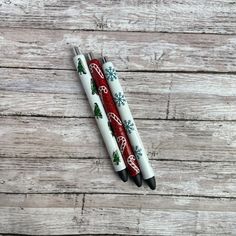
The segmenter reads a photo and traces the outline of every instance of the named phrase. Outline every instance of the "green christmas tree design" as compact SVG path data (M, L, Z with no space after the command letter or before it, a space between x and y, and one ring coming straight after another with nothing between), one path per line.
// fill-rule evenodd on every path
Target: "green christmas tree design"
M91 77L91 87L92 95L97 94L98 94L96 85L93 79Z
M120 161L120 159L118 151L116 150L117 151L113 152L113 162L117 164L115 165L118 165Z
M94 110L94 114L96 118L102 118L102 114L100 109L97 103L93 104L95 105Z
M114 131L112 127L110 122L108 120L108 126L111 132L112 136L114 136Z
M85 74L86 74L85 68L84 67L80 58L78 58L78 61L77 70L80 75Z

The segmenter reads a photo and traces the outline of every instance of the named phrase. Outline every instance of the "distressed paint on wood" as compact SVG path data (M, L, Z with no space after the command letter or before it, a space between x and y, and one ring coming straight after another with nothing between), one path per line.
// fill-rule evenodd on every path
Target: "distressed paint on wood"
M86 31L76 31L60 30L54 31L50 30L14 29L2 29L0 36L1 53L0 58L0 67L15 67L38 68L69 69L75 69L72 60L72 45L80 45L85 52L94 51L97 56L101 53L109 56L119 70L169 71L194 71L235 72L236 64L236 35L177 34L128 32L99 32L101 33Z
M76 72L72 71L59 70L57 71L17 69L13 69L11 74L9 76L9 69L2 69L0 71L2 78L0 81L1 99L0 108L0 114L5 115L39 115L48 116L79 117L91 117L92 113ZM168 96L171 76L157 78L153 73L151 75L142 73L120 73L125 93L133 112L135 118L146 118L149 112L148 118L164 118L166 113Z
M0 122L0 157L37 158L79 158L77 159L89 158L108 159L108 157L93 118L78 119L72 118L63 119L59 118L25 117L1 117ZM209 122L187 121L171 121L149 120L137 120L137 126L150 158L157 160L161 159L170 160L184 160L207 161L236 161L236 128L233 122Z
M236 25L235 18L236 6L234 1L229 0L225 1L215 0L211 1L203 0L196 1L190 0L181 1L177 0L168 1L154 0L143 1L135 0L115 1L111 0L107 1L70 1L66 0L60 1L56 0L40 1L34 1L27 0L23 1L2 1L0 5L0 27L38 28L61 29L97 30L114 31L140 31L163 32L211 33L224 34L231 34L235 33Z
M235 17L236 3L230 0L196 1L137 1L90 1L85 2L49 0L45 1L0 1L0 115L0 158L0 235L22 234L55 235L83 234L162 235L236 235L236 211L235 198L236 190L235 165L236 138L235 122L226 120L235 120L235 78L236 58ZM83 92L75 74L71 56L71 45L80 44L83 50L107 53L120 71L136 71L140 73L121 73L131 107L138 120L137 124L146 146L157 176L157 191L150 191L146 186L139 189L130 183L122 184L114 173L93 119L90 112ZM218 72L221 74L195 73L194 72ZM198 121L182 121L173 119L189 119ZM151 73L160 71L180 73ZM44 70L29 70L29 68L41 68ZM19 116L43 116L47 117L21 117ZM171 121L161 121L156 119L171 119ZM222 72L234 72L229 74L222 74ZM172 34L164 34L159 32L169 32ZM194 33L210 33L204 35ZM91 130L95 136L91 138Z
M156 176L157 184L156 190L151 190L145 185L138 189L131 180L124 184L114 172L109 159L73 159L49 158L45 159L37 158L2 158L0 165L0 171L1 193L87 193L103 193L152 194L159 194L197 196L228 197L236 197L236 185L235 162L202 162L180 161L151 161Z
M126 96L135 118L150 119L174 119L207 120L236 120L236 75L222 74L218 74L166 73L120 72L120 77ZM1 76L0 85L1 94L0 115L22 115L76 117L91 117L92 115L86 98L77 75L74 71L60 70L12 69L10 74L8 68L1 68L0 71Z
M121 234L126 234L128 228L129 234L138 235L155 235L159 234L164 235L193 235L194 233L203 234L226 234L235 232L236 212L236 201L233 199L220 199L162 196L140 195L136 196L132 195L112 194L107 195L101 194L86 194L82 199L82 195L70 194L43 194L37 195L33 194L19 195L0 194L0 227L3 233L39 234L55 234L59 235L66 234L91 233L95 233L100 235L104 233L111 234L115 232ZM43 223L45 227L40 227ZM126 221L122 221L125 217Z

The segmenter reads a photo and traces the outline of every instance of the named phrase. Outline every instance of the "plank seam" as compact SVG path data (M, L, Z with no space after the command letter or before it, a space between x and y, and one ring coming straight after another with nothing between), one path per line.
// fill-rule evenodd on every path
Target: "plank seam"
M43 118L56 119L54 118L63 119L94 119L94 117L90 116L62 116L52 115L34 114L26 114L16 113L14 114L0 114L0 118L9 117L23 117L27 118L32 117L39 118ZM136 117L133 119L137 120L146 121L158 120L156 121L168 121L173 122L177 121L182 122L180 121L187 122L217 122L221 123L228 122L236 122L236 119L224 120L214 119L216 120L200 119L189 119L167 118L169 119L163 118L140 118Z
M82 216L84 214L85 200L85 193L83 193L82 201L81 214Z
M131 70L133 69L125 70L121 70L117 69L117 72L122 72L127 73L131 72L136 73L173 73L193 74L211 74L232 75L236 75L236 71L223 71L199 70L194 71L180 70L152 70L154 69L146 70ZM0 66L0 69L20 69L39 70L46 70L65 71L75 71L76 73L76 70L71 68L58 68L54 67L50 68L42 67L25 67L19 66L21 67L15 66Z
M0 27L1 30L17 29L32 30L49 31L47 30L60 31L79 32L90 32L105 33L109 32L114 33L133 33L152 34L168 34L187 35L206 35L234 36L236 35L236 33L222 33L204 32L205 31L199 32L201 31L197 32L191 31L192 32L182 31L168 31L162 30L158 31L154 31L134 30L117 30L107 29L103 27L95 29L82 29L76 28L72 29L64 28L47 27L49 28L31 27L23 27L19 26L21 27Z
M173 80L171 79L169 87L169 91L167 99L167 103L166 114L166 120L168 120L169 116L170 101L171 97L171 93L173 82Z
M0 196L1 194L12 195L82 195L80 194L89 195L120 195L131 196L131 195L135 196L139 195L140 196L144 195L147 196L153 196L168 197L187 198L198 198L215 199L219 199L236 200L236 196L221 196L201 195L193 195L187 194L189 195L179 194L172 194L152 193L131 193L123 192L125 193L107 192L88 192L84 191L86 192L48 192L44 193L42 192L34 193L26 192L28 193L22 192L18 192L14 193L10 192L0 192Z
M39 156L35 157L27 156L29 157L21 156L16 156L12 157L8 156L1 156L0 154L0 158L3 159L27 159L48 159L55 160L53 159L60 160L99 160L103 160L108 157L106 156L103 157L105 158L96 157L98 156L80 157L71 157L65 158L67 157L62 158L49 156ZM219 160L211 161L213 160L200 160L194 159L190 160L180 159L167 159L159 158L161 159L155 158L151 158L150 156L149 160L153 161L162 162L181 162L188 163L186 162L199 163L215 163L236 164L236 161L232 160L227 160L223 161Z

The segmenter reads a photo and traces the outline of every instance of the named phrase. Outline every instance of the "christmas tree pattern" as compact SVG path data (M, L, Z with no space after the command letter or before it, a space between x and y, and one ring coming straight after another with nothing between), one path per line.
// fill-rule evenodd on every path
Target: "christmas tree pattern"
M117 149L114 153L113 151L113 162L117 164L115 165L119 165L120 159L120 157L118 152Z
M97 88L93 79L91 77L91 89L92 95L97 94L98 94L97 89Z
M107 79L111 81L113 81L117 79L118 79L115 69L111 67L109 67L105 69L105 74Z
M80 75L85 74L86 74L86 72L84 67L80 58L78 58L77 70Z
M118 107L119 106L120 108L121 105L125 105L126 100L124 96L120 91L119 93L115 93L114 98L114 100Z
M94 110L94 114L96 118L102 118L102 114L100 109L97 103L93 104L95 105Z
M114 131L111 125L110 121L108 121L108 126L111 132L112 136L114 136Z
M133 147L133 149L135 153L136 158L139 159L142 157L142 149L140 148L136 145L134 149Z
M126 130L129 134L133 133L131 132L134 131L134 125L131 121L131 120L126 121L128 120L124 120L124 123L123 121Z

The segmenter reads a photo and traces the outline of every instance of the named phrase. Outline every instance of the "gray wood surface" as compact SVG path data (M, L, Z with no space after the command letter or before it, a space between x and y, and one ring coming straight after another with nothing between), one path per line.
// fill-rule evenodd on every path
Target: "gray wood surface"
M102 158L107 159L107 154L93 118L83 118L27 117L20 117L17 115L12 117L0 117L0 123L1 137L0 142L1 146L0 153L0 157L19 158L23 157L36 158L77 158L81 159L86 158ZM156 160L189 160L202 162L212 161L216 162L225 161L235 163L236 128L234 122L212 121L187 121L149 120L141 119L136 122L148 153L149 157Z
M17 27L21 28L25 27L36 28L66 29L118 31L141 31L166 32L208 33L231 34L236 33L236 24L235 20L236 14L236 6L234 1L230 0L213 0L209 1L205 0L200 0L196 1L192 0L171 0L167 1L161 0L147 0L143 1L137 0L129 0L117 1L113 0L99 1L90 0L81 2L64 0L62 1L55 0L39 1L8 1L2 1L0 11L0 25L3 27Z
M115 231L120 234L127 234L138 235L156 235L156 231L160 231L162 235L197 235L212 235L235 234L236 223L236 212L232 210L236 205L232 200L216 198L166 196L109 194L110 195L98 194L43 194L39 195L31 194L20 194L16 195L0 194L1 203L0 206L0 225L3 229L3 233L10 231L16 233L29 234L33 231L39 234L53 234L51 235L66 234L111 234ZM7 224L9 221L14 222L14 227ZM30 227L25 227L29 220L31 223Z
M114 63L119 70L128 71L160 71L215 72L236 72L236 35L195 34L173 34L150 32L108 32L65 30L20 29L18 34L18 29L12 28L1 28L1 54L0 63L2 67L20 67L33 68L56 69L75 69L72 60L73 53L71 49L72 45L79 45L85 52L94 51L96 56L107 55Z
M124 91L135 118L144 119L164 119L173 120L177 119L192 120L236 120L236 86L235 82L236 78L236 74L188 73L164 73L142 72L120 72L119 74ZM65 70L48 70L36 69L32 70L24 69L11 69L11 77L9 77L9 68L0 68L1 80L0 79L1 94L0 115L20 115L78 117L91 117L91 112L79 80L75 71Z
M19 1L5 0L0 2L0 220L0 235L169 235L173 236L218 235L236 235L236 44L236 2L232 0L167 1L159 0L91 1L25 0ZM94 51L96 56L107 55L117 67L122 84L152 165L156 174L157 186L156 191L151 191L145 184L139 189L130 181L126 183L121 182L114 172L73 65L71 47L78 44L85 52Z
M112 166L109 159L89 159L35 158L3 158L0 167L1 191L11 193L53 193L80 192L85 193L89 192L96 193L116 193L139 194L157 194L180 195L186 195L236 198L236 185L235 164L230 162L214 162L174 161L156 161L152 160L153 167L156 173L158 181L156 191L150 191L144 183L142 188L138 188L130 181L124 184L117 176L113 174Z

